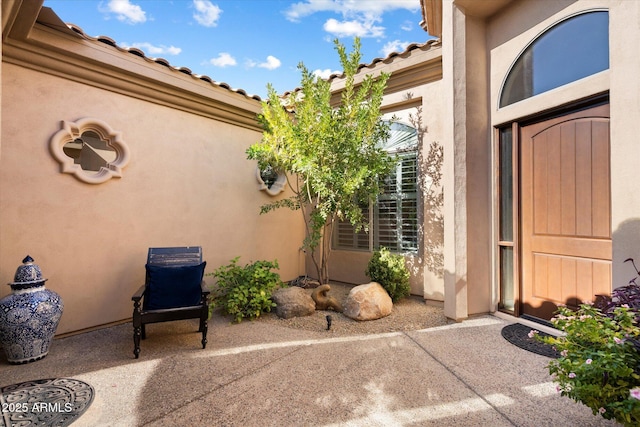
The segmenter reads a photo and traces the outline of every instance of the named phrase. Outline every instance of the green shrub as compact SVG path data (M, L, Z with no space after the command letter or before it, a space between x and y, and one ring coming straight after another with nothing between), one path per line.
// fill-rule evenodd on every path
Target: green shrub
M590 304L583 304L576 312L563 306L551 321L555 326L567 334L563 337L537 337L542 341L552 345L560 352L560 357L550 362L548 368L561 394L588 406L594 414L598 414L607 419L614 419L626 426L640 426L640 354L635 345L640 334L640 329L635 322L636 313L626 304L613 308L606 314ZM529 336L535 336L538 331L532 331Z
M378 251L375 251L370 259L365 273L372 281L380 283L388 293L392 300L394 302L409 295L410 291L409 278L410 276L405 264L404 257L400 254L391 254L387 248L382 248Z
M216 307L221 306L225 313L234 317L235 322L241 322L244 318L253 319L259 317L262 312L269 311L276 305L271 298L272 293L277 287L284 286L279 275L271 270L279 268L277 261L257 261L242 267L238 265L239 257L235 257L228 265L219 267L212 274L216 280L216 285L212 289L209 307L210 312Z

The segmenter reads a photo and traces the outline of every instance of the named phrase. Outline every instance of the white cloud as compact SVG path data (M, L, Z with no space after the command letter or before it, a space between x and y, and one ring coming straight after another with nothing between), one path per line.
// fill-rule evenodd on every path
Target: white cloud
M261 68L264 68L269 70L273 70L279 68L281 65L281 61L275 57L270 55L268 55L266 61L258 64L257 66Z
M327 79L333 74L341 75L343 71L332 71L331 69L327 69L321 70L322 69L317 69L312 72L313 75L318 77L322 79Z
M154 45L145 41L140 43L134 43L130 45L123 43L122 44L123 47L134 47L144 51L151 56L155 56L164 54L173 55L177 55L181 53L181 48L173 46L158 45Z
M107 5L106 9L102 9L100 10L115 14L118 20L132 24L143 23L147 20L145 11L138 5L133 4L128 0L110 0Z
M382 37L384 34L384 27L374 25L374 21L359 21L355 20L347 21L341 21L331 18L325 22L323 28L325 31L338 37L350 37L354 36L361 37Z
M193 5L197 11L193 15L194 19L201 25L207 27L212 27L216 26L222 12L222 9L216 5L212 4L209 0L193 0Z
M246 60L245 65L248 68L252 68L256 67L263 68L270 70L278 69L281 65L281 61L273 56L269 55L264 62L259 63L253 60L249 59Z
M346 17L358 14L364 14L380 16L385 12L400 9L406 9L412 11L420 11L420 4L419 0L305 0L292 5L284 12L287 19L291 21L298 21L302 18L318 12L332 12L341 14Z
M413 27L413 22L409 21L406 21L402 23L401 28L404 31L408 31L406 32L412 31Z
M382 22L382 17L385 12L402 9L418 12L420 8L420 0L305 0L292 5L284 12L287 19L294 22L298 22L305 17L320 12L327 12L341 15L342 20L331 18L324 23L324 30L338 37L348 36L369 37L384 37L384 27L377 25Z
M406 47L410 44L410 42L395 40L386 43L380 51L384 57L385 57L394 52L400 52L404 51Z
M224 52L220 52L216 58L212 58L209 62L213 65L217 67L222 67L233 66L237 65L237 63L236 59L232 57L229 53Z

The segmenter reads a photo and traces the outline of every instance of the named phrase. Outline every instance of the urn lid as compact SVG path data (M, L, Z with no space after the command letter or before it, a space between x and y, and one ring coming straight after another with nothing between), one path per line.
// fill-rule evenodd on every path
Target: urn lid
M22 259L23 264L17 268L14 278L14 282L10 283L10 285L24 285L38 283L43 282L47 280L42 277L42 273L40 268L28 254L23 260Z

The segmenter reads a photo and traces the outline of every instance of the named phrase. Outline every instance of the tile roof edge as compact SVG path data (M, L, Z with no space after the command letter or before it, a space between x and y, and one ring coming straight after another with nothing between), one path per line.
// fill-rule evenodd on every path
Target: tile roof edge
M149 62L154 62L160 65L208 83L217 87L220 87L259 102L263 101L259 95L252 95L240 88L233 88L228 84L224 82L218 82L206 75L194 74L189 68L172 66L169 61L164 58L155 58L147 56L142 50L134 47L125 48L118 45L116 41L107 36L102 35L95 37L87 35L81 27L71 23L65 23L66 26L77 35L91 42L100 42L112 47L121 52L129 53L137 56ZM383 58L375 58L368 63L363 63L358 66L358 72L366 67L370 69L378 64L388 62L398 57L402 57L408 54L415 49L437 47L441 45L441 39L430 39L423 43L411 43L401 52L392 52ZM326 79L329 81L343 77L345 73L333 73ZM298 87L292 90L284 92L280 97L285 97L300 91L302 89Z
M401 52L392 52L383 58L375 58L368 63L363 63L358 65L357 72L359 72L365 68L372 68L379 63L384 63L396 58L397 57L402 57L416 49L427 47L426 51L432 48L430 47L438 47L442 44L440 39L430 39L423 43L411 43ZM344 77L344 72L340 73L333 73L325 80L331 81L335 79ZM285 97L301 90L302 88L298 87L293 90L284 92L280 97Z
M260 102L263 99L258 95L248 94L245 90L238 88L232 88L229 84L222 82L218 82L208 76L193 73L188 67L176 66L171 65L169 61L164 58L156 58L148 56L141 49L134 47L123 47L118 45L116 41L109 37L102 35L94 37L86 34L82 28L72 23L65 23L69 29L79 36L86 40L93 42L98 42L103 43L124 53L128 53L139 57L148 62L157 64L165 67L173 71L179 72L208 83L216 87L224 88L229 91Z

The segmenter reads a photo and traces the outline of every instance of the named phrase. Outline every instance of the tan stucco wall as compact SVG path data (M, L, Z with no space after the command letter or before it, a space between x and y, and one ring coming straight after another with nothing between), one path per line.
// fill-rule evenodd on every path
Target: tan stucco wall
M467 280L469 284L468 293L468 314L485 313L490 310L491 236L490 218L491 206L489 202L491 198L490 184L491 180L491 147L490 140L491 132L488 123L489 114L486 108L488 101L488 94L484 85L488 75L488 64L486 54L467 55L466 68L466 138L467 142L466 153L467 175L467 228L468 250ZM467 18L466 46L469 51L480 53L484 51L484 41L486 37L486 29L483 21Z
M483 70L474 68L472 64L476 62L482 64L482 50L475 56L467 57L464 53L472 51L471 46L478 47L471 38L478 37L477 27L471 27L468 23L467 17L450 2L444 2L443 10L442 59L443 63L444 107L444 133L445 137L444 168L443 184L444 188L444 308L446 317L457 320L463 319L472 314L470 305L474 304L473 294L481 290L486 296L489 283L470 268L472 264L482 265L482 259L473 259L475 244L482 245L486 242L476 241L471 238L474 232L478 232L487 205L477 213L470 210L475 201L481 200L481 194L475 195L469 191L472 184L476 189L482 189L482 183L486 181L486 176L482 176L482 155L478 162L470 157L475 152L473 144L478 142L478 134L482 135L486 125L481 123L480 128L476 129L470 127L478 110L483 108L482 90L473 91L477 81L472 74L477 73L481 78ZM484 39L480 31L480 40ZM474 171L480 175L472 175Z
M412 293L423 296L425 300L444 302L444 285L443 266L441 261L444 248L443 231L441 225L433 227L431 230L423 225L423 235L419 237L419 252L406 260L412 276L422 280L412 282ZM422 125L424 132L422 138L422 163L421 168L427 168L426 161L432 143L436 143L442 148L450 142L444 138L443 127L443 84L441 79L423 86L416 88L422 99ZM423 202L422 222L426 224L429 219L429 206ZM436 194L444 192L441 182L439 187L425 188L424 191L430 191ZM436 207L442 213L443 206ZM440 172L442 173L443 164L440 164Z
M623 286L635 274L629 265L622 262L629 257L640 258L639 197L635 188L638 151L636 142L640 127L635 112L640 111L640 86L637 79L628 79L640 72L640 60L631 45L640 38L640 3L629 1L563 0L545 3L545 7L534 1L513 1L491 18L480 19L465 15L452 0L443 0L443 73L445 101L445 139L454 141L445 153L445 188L452 190L445 192L445 312L449 317L458 318L477 313L495 310L499 295L496 274L493 187L491 180L493 127L555 107L594 95L610 91L611 117L611 163L613 254L613 286ZM497 106L502 84L510 66L524 48L545 29L572 14L597 8L607 8L610 15L610 69L562 87L501 109Z
M611 164L613 255L613 287L625 286L635 275L634 270L624 260L630 257L640 261L640 191L638 191L638 167L637 160L640 156L640 121L638 117L640 110L640 57L638 53L637 44L640 39L640 2L634 1L617 0L610 3L610 28L619 29L612 32L610 40L610 53L611 69L610 73L611 119Z
M637 79L628 79L640 72L640 60L632 46L634 41L640 39L640 3L631 1L561 0L550 2L518 1L507 3L491 17L466 16L454 0L443 0L442 50L443 54L444 139L453 143L445 146L445 303L445 313L452 318L459 319L473 314L495 310L499 295L496 275L494 191L491 173L494 162L492 151L493 138L492 129L496 126L574 101L609 91L611 99L611 127L613 266L613 286L625 285L634 274L629 265L622 262L628 257L640 258L639 197L635 188L637 142L640 126L635 114L640 108L640 87ZM501 109L497 106L501 87L508 70L519 54L537 35L560 20L576 13L597 8L607 8L610 15L610 69L562 87Z
M48 280L47 287L62 295L66 307L57 333L64 333L129 318L132 312L131 295L143 282L147 247L194 245L202 246L208 273L239 255L242 263L261 259L278 259L282 279L289 280L304 272L304 262L298 251L304 226L296 213L285 210L259 216L260 205L274 199L258 189L254 162L246 160L245 149L260 138L259 132L21 67L4 62L2 72L2 148L0 163L0 284L12 281L15 270L27 253L34 257ZM59 165L49 153L49 139L60 127L61 120L73 121L83 117L99 118L121 133L131 152L131 159L121 178L98 185L87 184L59 171ZM10 293L9 286L0 286L0 297Z
M0 122L1 124L1 119L2 101L3 97L2 96L2 88L0 84ZM4 22L4 16L2 11L3 9L0 4L0 22ZM1 157L2 148L2 144L1 131L0 133L0 159ZM0 61L0 82L2 78L2 61ZM2 55L2 45L0 42L0 58ZM4 30L4 26L3 24L3 28Z

